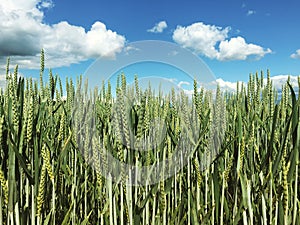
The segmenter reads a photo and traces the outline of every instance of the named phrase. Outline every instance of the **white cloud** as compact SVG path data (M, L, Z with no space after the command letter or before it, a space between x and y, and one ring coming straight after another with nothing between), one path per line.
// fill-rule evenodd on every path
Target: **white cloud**
M290 78L290 83L292 87L297 88L298 88L298 76L281 75L277 75L272 77L271 78L272 83L275 88L276 89L280 91L281 90L283 85L287 82L289 76ZM268 83L267 82L267 78L264 79L264 84Z
M81 26L74 26L65 21L51 25L43 23L44 16L43 9L53 7L53 2L50 0L2 0L0 3L0 28L1 32L0 41L0 56L1 64L5 65L5 60L7 56L11 56L13 62L18 64L23 68L39 68L39 58L37 57L41 48L45 49L47 59L46 64L49 67L54 67L65 66L92 58L103 57L114 57L117 52L121 51L125 44L125 37L120 35L113 31L106 28L105 24L100 22L96 22L92 25L91 29L87 31Z
M244 82L240 81L234 82L230 81L226 81L221 78L219 78L209 84L212 84L207 86L209 86L215 88L211 90L215 93L218 84L222 92L229 91L227 92L235 93L237 89L237 83L239 83L239 89L240 91L243 83L243 88L247 88L247 86ZM290 78L290 83L296 93L299 88L298 85L298 76L280 75L276 75L278 76L272 76L271 79L273 87L278 91L279 95L281 93L283 85L285 85L288 79L289 76ZM189 96L193 96L194 90L192 89L183 89L184 93L185 93ZM264 78L264 85L268 84L267 83L267 78ZM185 81L180 81L180 83L185 83ZM200 88L197 90L200 91Z
M224 92L232 92L230 93L236 92L237 86L237 82L224 81L222 78L219 78L215 80L210 82L211 83L207 83L203 86L199 85L202 86L198 89L199 93L201 89L203 87L205 90L208 86L208 90L212 91L213 95L214 93L215 95L217 86L219 85L221 91ZM184 93L191 97L193 96L194 90L193 89L189 89L183 88L183 89ZM185 83L185 81L181 81L178 83ZM239 87L241 88L241 83L243 82L239 81L240 85ZM183 87L180 87L178 84L179 88L181 88Z
M131 51L132 52L136 52L142 50L140 49L130 45L129 45L125 47L124 46L123 50L125 54L125 55L129 55Z
M295 51L297 52L292 54L291 55L290 57L294 59L300 59L300 49L299 49Z
M223 28L212 25L207 25L201 22L198 22L186 27L178 26L173 34L173 40L184 47L190 49L194 51L198 54L201 54L212 59L217 59L222 61L227 60L244 60L248 58L248 56L254 56L258 59L262 58L264 55L273 52L269 49L265 49L259 46L254 44L250 44L246 43L245 39L241 37L234 37L228 40L227 40L230 27Z
M248 10L247 15L248 16L255 14L256 14L256 11L254 10Z
M255 56L257 60L258 59L259 59L265 56L264 55L273 52L269 49L265 49L260 46L253 44L247 44L244 38L243 38L239 36L238 37L232 38L229 40L225 40L220 43L219 48L218 59L223 61L230 60L245 60L250 56Z
M230 28L226 27L225 29L212 25L207 25L201 22L198 22L186 27L178 26L173 34L173 40L184 47L189 48L210 58L215 58L218 53L214 46L219 42L224 40L227 38Z
M219 78L215 80L205 84L199 84L200 86L198 89L199 93L202 87L205 89L208 87L208 89L214 94L216 93L216 89L218 85L223 93L226 92L235 93L237 89L237 83L239 83L239 90L241 90L242 86L247 89L247 83L246 83L242 81L237 81L235 82L223 80L222 78ZM288 79L289 76L290 78L290 83L296 93L298 93L299 88L298 85L298 76L280 75L276 75L278 76L271 76L271 79L273 87L278 91L279 97L280 97L283 85L285 85ZM176 80L172 80L172 82L176 84L180 91L182 90L187 95L192 98L194 92L193 87L190 87L191 83L183 80L181 81ZM263 81L265 86L267 83L267 78L263 78L265 79ZM182 86L185 85L187 86Z
M42 9L45 8L43 9L49 8L47 9L55 7L54 6L54 4L52 0L45 0L39 3L41 4L38 4L38 8Z
M218 78L216 81L216 82L219 86L222 91L236 91L237 89L237 82L224 81L222 78Z
M177 78L165 78L165 80L171 83L176 83L178 81Z
M275 76L271 76L270 78L272 82L273 87L278 91L280 92L282 89L283 85L285 85L288 79L289 76L290 78L290 83L293 88L298 89L298 76L281 75L277 75ZM220 85L221 90L234 91L236 91L237 87L237 82L225 81L221 78L217 78L219 79L216 79L216 83ZM267 78L264 78L264 85L268 84L267 83ZM239 87L241 87L241 81L239 81ZM244 87L247 88L247 85L244 84Z
M124 46L125 42L125 38L110 30L108 30L104 24L100 22L95 22L92 27L91 30L86 33L87 43L87 47L86 52L87 56L92 57L114 57L116 52L119 52Z
M190 83L186 81L181 81L176 85L180 88L182 88L183 85L190 85Z
M277 90L280 91L282 90L282 86L285 85L288 79L289 76L290 78L290 82L291 86L297 89L298 87L298 76L282 75L277 75L275 76L271 76L270 78L272 82L273 87ZM237 86L237 82L224 81L222 78L220 78L215 81L219 84L219 85L221 89L226 90L233 90L235 91ZM268 84L267 83L267 78L264 78L264 85ZM240 84L239 86L241 87L241 83L239 80ZM245 87L247 88L248 87L244 85L244 87Z
M147 30L148 32L157 33L162 33L164 30L165 29L167 28L167 24L166 21L160 21L159 23L155 24L156 25L152 28Z

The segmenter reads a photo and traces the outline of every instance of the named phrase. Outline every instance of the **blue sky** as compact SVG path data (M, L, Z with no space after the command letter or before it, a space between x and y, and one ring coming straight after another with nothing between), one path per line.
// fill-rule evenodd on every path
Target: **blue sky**
M4 72L6 58L10 55L12 64L18 63L22 69L22 73L26 76L37 74L35 69L39 66L39 52L41 48L45 49L47 56L46 67L51 67L55 73L65 76L75 76L83 73L96 58L111 58L120 51L127 43L144 40L160 40L176 43L196 53L206 63L216 76L224 81L234 82L238 80L247 81L249 73L270 69L273 76L280 75L300 76L300 32L299 28L300 18L299 8L300 4L299 0L272 1L202 0L174 1L152 0L130 0L126 1L116 0L88 0L84 1L74 0L1 0L0 7L0 63L1 67L0 74Z

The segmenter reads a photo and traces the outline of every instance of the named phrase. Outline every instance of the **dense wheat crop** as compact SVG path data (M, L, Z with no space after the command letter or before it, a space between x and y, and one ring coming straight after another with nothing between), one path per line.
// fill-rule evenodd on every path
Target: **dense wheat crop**
M150 88L142 91L136 77L134 87L127 87L125 75L121 75L115 91L109 83L91 94L87 90L80 77L75 81L67 79L65 83L66 94L63 93L63 83L58 76L53 76L51 70L47 76L44 71L44 57L42 53L41 62L40 81L18 77L18 67L13 71L9 71L9 60L6 75L7 85L0 95L0 224L136 224L276 224L300 224L299 152L300 130L299 120L300 114L300 99L288 82L283 86L281 99L277 99L277 92L273 87L268 71L267 82L263 83L263 74L250 75L248 84L240 85L235 93L223 93L218 89L216 95L204 90L198 91L196 81L192 100L183 94L172 92L168 95L154 94ZM138 166L155 164L163 159L171 158L179 141L180 135L184 132L182 124L189 130L198 129L188 136L191 140L190 145L193 149L186 165L174 175L160 182L148 184L146 177L144 185L134 186L128 185L125 170L121 168L118 182L113 182L104 175L102 171L110 171L110 166L103 149L107 149L118 161ZM214 122L218 123L224 133L218 154L208 166L203 166L204 155L210 154L208 134ZM87 130L83 131L76 121L87 119L88 115L86 107L89 97L94 99L94 121L97 131L96 135ZM153 131L151 121L159 116L166 122L165 134L160 143L146 138ZM129 97L136 100L128 112L126 102ZM219 121L212 121L212 114L220 112ZM142 146L147 147L149 151L131 151ZM84 146L80 146L78 136L83 140ZM101 143L91 137L100 137ZM178 112L183 112L183 118ZM162 132L159 127L156 132ZM115 108L118 113L113 113Z

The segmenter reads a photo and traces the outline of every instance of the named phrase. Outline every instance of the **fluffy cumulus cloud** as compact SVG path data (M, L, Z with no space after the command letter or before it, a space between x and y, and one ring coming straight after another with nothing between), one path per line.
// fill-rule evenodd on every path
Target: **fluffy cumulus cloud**
M164 30L165 29L167 28L167 24L166 21L160 21L159 23L155 24L156 25L152 28L147 30L148 32L157 33L162 33Z
M173 34L173 40L177 43L196 52L197 54L201 54L212 59L217 59L221 61L238 60L244 60L253 55L256 59L259 59L267 54L273 52L269 49L264 49L263 47L253 44L247 43L243 37L235 37L228 39L228 35L231 27L224 28L213 25L208 25L201 22L192 24L186 27L178 26L175 30Z
M114 57L117 52L121 51L125 44L125 37L109 29L102 22L95 22L87 32L83 27L72 25L65 21L51 25L43 23L44 15L43 10L46 8L52 8L54 5L51 0L1 0L0 5L0 28L1 32L0 41L0 58L1 62L5 62L6 57L11 56L14 62L18 63L25 68L38 68L39 60L37 56L42 48L44 48L48 59L47 66L54 67L65 66L92 58L103 57Z
M214 58L217 56L218 52L215 47L216 44L226 39L228 35L230 28L226 27L225 29L212 25L207 25L201 22L199 22L186 27L178 26L175 30L173 34L173 40L184 47L189 48L210 58Z
M217 57L220 60L245 60L250 56L254 56L258 59L262 58L265 54L273 52L269 49L266 49L266 51L263 47L253 44L247 44L244 38L239 36L237 37L232 38L229 40L225 40L220 43L219 47L219 51Z
M291 55L290 57L294 59L300 59L300 49L299 49L297 50L296 51L296 52L292 54Z

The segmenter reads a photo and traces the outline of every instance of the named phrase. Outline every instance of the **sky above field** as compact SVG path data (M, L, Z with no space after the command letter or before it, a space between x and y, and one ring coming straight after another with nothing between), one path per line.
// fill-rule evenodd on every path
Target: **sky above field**
M75 76L84 73L96 58L111 59L123 49L128 43L145 40L158 40L172 42L190 50L201 58L208 66L218 80L224 82L247 81L249 74L257 71L271 69L271 76L284 75L300 76L300 15L299 10L300 4L299 0L276 1L240 0L171 0L126 0L108 0L104 1L94 0L0 0L0 74L4 74L7 56L11 58L11 65L19 64L22 74L26 76L37 74L39 66L39 55L41 48L45 49L46 55L46 68L52 68L54 72L64 76Z

